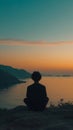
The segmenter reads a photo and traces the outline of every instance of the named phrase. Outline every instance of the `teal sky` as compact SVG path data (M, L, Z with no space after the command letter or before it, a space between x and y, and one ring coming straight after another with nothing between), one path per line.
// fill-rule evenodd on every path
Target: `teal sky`
M73 72L73 0L0 0L0 64L3 64L19 68L22 68L31 71L37 70L47 72Z
M68 41L73 40L73 0L0 0L0 39L12 39L32 41L39 41L39 40L51 42L49 41Z

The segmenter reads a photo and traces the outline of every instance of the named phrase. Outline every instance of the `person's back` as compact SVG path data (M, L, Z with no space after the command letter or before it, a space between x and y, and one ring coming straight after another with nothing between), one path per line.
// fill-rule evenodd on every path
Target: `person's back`
M33 72L32 77L33 81L34 79L34 84L31 85L27 87L27 95L26 93L27 98L24 99L24 101L30 109L35 110L44 110L46 105L48 101L48 97L47 97L45 85L44 87L43 85L39 83L39 81L41 78L41 76L39 72Z
M38 83L35 83L33 84L29 86L28 85L27 92L27 97L30 98L35 99L44 98L48 95L46 95L46 91L45 86L42 85Z

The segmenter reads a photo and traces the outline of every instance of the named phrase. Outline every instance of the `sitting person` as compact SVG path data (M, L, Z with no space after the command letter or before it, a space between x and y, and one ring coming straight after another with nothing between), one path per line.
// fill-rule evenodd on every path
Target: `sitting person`
M41 74L39 72L35 71L36 72L33 72L31 77L34 82L33 84L27 87L27 92L25 100L24 98L24 102L28 107L29 109L37 111L41 111L44 110L48 102L49 98L47 97L46 90L45 86L44 86L41 84L39 82L41 78Z

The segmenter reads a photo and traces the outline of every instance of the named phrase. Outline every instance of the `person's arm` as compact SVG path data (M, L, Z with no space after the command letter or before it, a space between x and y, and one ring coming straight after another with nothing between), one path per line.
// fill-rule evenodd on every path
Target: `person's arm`
M46 88L44 86L44 97L47 97Z
M27 87L26 97L29 97L29 88Z
M31 88L29 87L27 87L27 91L26 95L29 99L31 96Z

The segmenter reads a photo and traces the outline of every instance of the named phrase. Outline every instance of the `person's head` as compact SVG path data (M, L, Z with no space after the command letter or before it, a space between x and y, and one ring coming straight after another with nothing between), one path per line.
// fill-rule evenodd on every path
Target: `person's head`
M32 80L34 80L34 82L39 82L41 79L41 75L38 71L34 71L31 76Z

